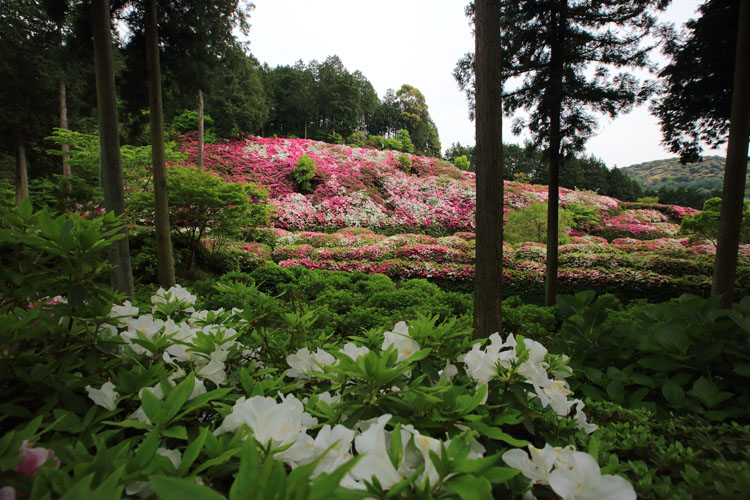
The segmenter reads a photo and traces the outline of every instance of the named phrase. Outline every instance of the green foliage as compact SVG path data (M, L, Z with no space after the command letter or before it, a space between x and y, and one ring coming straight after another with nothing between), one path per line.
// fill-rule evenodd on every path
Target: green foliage
M71 147L68 156L72 177L69 179L57 174L46 181L38 181L37 198L33 202L39 206L46 206L63 211L92 212L97 210L102 203L99 173L99 145L98 136L62 129L55 129L53 135L46 139L58 145L67 144ZM151 177L148 171L151 164L151 147L123 145L120 150L123 169L124 188L126 195L152 190ZM165 147L166 162L173 163L184 161L187 155L178 151L175 142L166 142ZM49 154L61 157L63 152L58 149L49 149Z
M5 311L18 307L26 307L29 301L45 302L56 296L68 296L68 306L74 311L87 307L94 307L114 297L102 279L109 269L105 252L109 245L123 236L117 233L122 226L121 217L115 217L111 212L91 220L87 220L76 214L57 215L45 209L34 212L30 201L27 197L18 208L3 209L0 225L0 253L3 263L0 284L0 294L3 298L2 307Z
M409 131L404 129L398 131L396 135L396 139L401 145L401 147L397 149L405 153L414 154L415 152L415 147L411 139Z
M704 203L702 211L693 215L685 217L682 221L681 228L681 233L690 235L691 239L696 240L710 240L715 246L717 242L719 234L719 220L722 202L721 198L716 197L708 200ZM739 244L745 244L750 243L750 201L744 199L742 213L742 221Z
M15 187L12 181L8 179L4 178L0 178L0 208L9 208L14 206L15 194Z
M306 193L312 192L312 182L316 174L316 168L315 161L306 154L302 154L298 160L292 172L293 178L297 184L301 192Z
M190 109L186 109L179 115L175 116L172 125L177 132L181 134L198 130L199 123L198 122L199 118L198 111ZM204 126L206 130L213 126L214 120L208 115L204 113Z
M704 144L715 149L726 141L729 127L738 31L739 4L717 0L704 2L699 8L700 14L687 22L683 33L666 44L664 52L672 61L659 72L663 85L652 109L661 126L663 141L673 153L679 154L683 161L698 161Z
M547 203L533 203L507 214L503 235L504 241L511 243L536 242L546 243L547 221ZM563 231L572 227L575 223L575 213L561 207L559 211L559 223L558 227L559 235L559 244L563 245L569 242L571 238Z
M458 168L462 170L469 171L471 166L469 159L464 155L462 155L457 157L454 161L454 165Z
M582 391L596 400L610 400L627 407L701 415L715 422L737 418L747 420L750 396L746 379L750 374L750 346L747 341L750 330L750 298L743 299L732 312L721 310L718 298L705 299L687 294L671 302L644 307L635 307L623 314L611 314L617 306L608 296L595 297L591 291L558 298L558 305L565 319L553 340L558 347L567 346L576 367L585 375L580 381Z
M267 193L252 183L234 183L228 182L215 175L187 166L173 166L168 169L167 183L171 225L175 228L183 230L183 235L187 238L191 254L187 264L190 268L203 236L215 237L239 235L245 228L254 228L267 223L268 218ZM130 211L142 225L149 225L154 216L153 194L149 191L132 194L129 203Z
M658 196L642 196L644 197L640 197L635 201L638 203L651 204L655 204L659 202L659 200Z
M671 416L666 419L645 409L626 409L612 402L587 402L586 409L590 418L601 426L594 434L584 437L580 434L580 447L584 449L597 449L600 461L617 466L621 473L632 479L638 498L672 500L712 498L731 500L743 496L750 484L750 471L747 447L743 444L750 436L750 427L733 423L712 423L695 416Z
M571 203L564 206L560 212L567 214L563 217L569 218L572 222L570 227L588 232L593 228L601 224L602 220L602 216L601 211L594 207L578 203Z
M398 158L399 165L400 169L407 173L411 171L412 165L412 160L410 156L405 154L401 154Z

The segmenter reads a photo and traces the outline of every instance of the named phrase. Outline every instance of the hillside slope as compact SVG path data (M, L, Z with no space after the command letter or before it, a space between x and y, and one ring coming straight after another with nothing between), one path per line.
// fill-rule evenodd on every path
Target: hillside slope
M698 163L681 164L678 158L663 159L636 164L621 169L624 173L637 180L646 188L656 190L662 187L673 189L681 187L708 191L721 190L722 186L725 163L725 158L718 156L708 156ZM750 195L750 169L746 186L746 197Z
M243 139L206 146L205 166L230 181L252 181L267 187L273 208L272 223L275 227L291 230L334 230L346 227L365 227L384 232L414 232L441 235L474 230L474 213L476 205L475 174L458 169L447 161L392 151L373 150L301 139L247 137ZM547 187L506 181L505 206L506 212L537 202L546 202ZM621 203L616 199L589 192L560 188L560 198L563 205L571 203L583 204L604 212L615 211ZM302 154L311 157L317 165L310 192L304 192L294 179L293 171ZM196 144L187 136L181 147L188 153L188 163L195 163Z

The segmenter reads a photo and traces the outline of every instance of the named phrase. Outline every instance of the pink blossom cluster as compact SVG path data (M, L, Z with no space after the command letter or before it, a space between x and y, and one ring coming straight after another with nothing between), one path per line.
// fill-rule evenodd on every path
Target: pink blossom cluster
M397 228L433 234L448 234L473 231L476 200L474 173L460 171L446 161L410 155L412 169L407 173L402 170L399 160L402 153L358 148L300 139L246 137L232 141L206 145L205 162L208 169L231 181L259 183L268 189L273 210L272 223L276 227L293 230L327 230L351 227L361 227L383 230ZM505 181L505 212L548 200L548 191L546 186ZM605 213L618 208L618 200L594 193L560 188L561 206L577 203L595 207ZM292 174L297 162L303 154L312 158L316 165L316 174L312 184L313 192L305 194L300 192ZM187 163L195 163L198 146L192 134L183 139L182 148L187 154Z
M648 222L640 218L636 218L641 214L633 214L627 213L623 215L619 215L604 219L600 225L592 229L592 233L611 239L625 237L629 237L641 239L650 239L666 237L676 235L679 231L680 225L669 222Z

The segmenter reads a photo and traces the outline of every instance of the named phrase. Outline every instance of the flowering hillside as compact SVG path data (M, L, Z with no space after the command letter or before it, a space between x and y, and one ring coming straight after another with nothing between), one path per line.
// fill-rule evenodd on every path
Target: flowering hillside
M329 231L347 227L364 227L387 232L417 232L438 235L450 235L458 231L473 231L476 200L474 173L461 171L446 161L397 152L358 148L302 139L247 137L243 139L206 146L206 167L229 180L239 182L252 181L267 187L273 207L272 225L289 230L318 230ZM645 217L640 214L623 214L619 200L593 193L560 188L561 205L579 204L594 208L603 215L602 235L612 234L616 237L637 237L642 233L650 238L673 235L679 229L658 211ZM505 181L505 212L547 201L546 186L524 184ZM317 166L310 194L302 194L294 179L293 170L302 155L311 157ZM196 163L197 144L187 135L182 147L188 154L188 162Z

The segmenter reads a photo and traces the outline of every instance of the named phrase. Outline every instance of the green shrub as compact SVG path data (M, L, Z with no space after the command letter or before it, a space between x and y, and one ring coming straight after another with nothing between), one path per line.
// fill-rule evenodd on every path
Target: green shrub
M699 240L703 239L711 241L715 246L718 240L719 228L719 219L722 202L721 198L715 197L705 201L702 211L693 215L683 218L681 225L681 233L689 235L694 240ZM742 221L740 235L740 244L745 244L750 243L750 201L745 200L743 204L742 213Z
M464 155L462 155L455 158L454 163L455 167L456 167L462 170L469 171L471 167L469 159Z
M543 203L534 203L511 212L506 215L503 236L504 241L512 244L530 242L546 243L547 221L547 202ZM570 237L563 231L572 227L574 223L574 214L561 207L558 213L558 235L559 245L570 243Z
M308 193L312 192L312 181L316 174L316 168L315 161L305 153L298 160L292 172L293 178L297 184L301 193Z
M412 166L412 161L411 157L406 154L401 154L398 158L399 165L400 169L407 173L411 172Z
M180 134L184 134L198 130L198 111L190 109L186 109L182 114L175 116L171 126ZM216 135L211 128L214 124L214 119L204 113L203 116L204 140L209 143L213 143L216 142Z
M180 230L187 239L191 252L186 264L191 268L197 254L201 240L205 236L217 237L238 235L247 228L267 224L269 209L266 202L267 193L253 183L234 183L228 182L217 176L188 166L173 166L168 169L167 183L171 226ZM132 195L128 207L141 224L150 225L154 217L153 192L143 192Z

